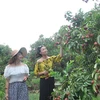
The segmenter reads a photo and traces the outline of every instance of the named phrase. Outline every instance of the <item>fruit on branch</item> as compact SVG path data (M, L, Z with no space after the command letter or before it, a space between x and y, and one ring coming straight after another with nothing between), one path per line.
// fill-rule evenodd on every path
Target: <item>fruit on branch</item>
M56 41L56 45L59 45L61 43L57 42Z
M67 92L66 95L69 96L70 94L70 92Z
M85 25L84 28L84 30L87 30L88 29Z
M63 100L68 100L68 98L66 98Z
M82 40L83 39L86 37L82 36Z
M89 34L90 37L93 37L95 35L93 34Z
M69 24L68 28L71 29L71 26Z
M98 76L98 80L100 80L100 76Z
M91 84L94 84L94 80L93 81L92 79Z
M71 36L68 34L68 33L64 35L66 36Z
M78 20L76 19L78 18L73 18L74 21Z
M96 42L94 42L94 46L98 46L98 43Z
M91 37L87 34L86 37L87 38Z

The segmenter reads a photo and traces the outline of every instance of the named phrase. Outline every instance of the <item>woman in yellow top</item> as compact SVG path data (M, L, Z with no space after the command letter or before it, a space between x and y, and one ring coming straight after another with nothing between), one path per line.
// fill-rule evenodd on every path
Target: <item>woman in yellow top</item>
M49 74L48 68L49 69L53 69L54 65L53 67L54 63L59 62L61 61L62 55L62 46L60 46L60 54L56 56L48 56L47 52L47 48L44 46L39 46L37 49L37 53L40 58L41 59L38 59L35 65L34 74L40 77L40 99L38 100L53 100L53 96L52 98L51 93L53 92L54 84L54 77L50 77Z

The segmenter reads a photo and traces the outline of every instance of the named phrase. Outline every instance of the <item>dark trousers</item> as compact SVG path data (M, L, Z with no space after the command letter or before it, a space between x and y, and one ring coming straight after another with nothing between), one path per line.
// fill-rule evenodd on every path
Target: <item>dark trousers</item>
M40 99L38 100L53 100L53 96L52 98L51 93L53 92L54 86L54 77L51 77L47 79L43 78L40 79Z

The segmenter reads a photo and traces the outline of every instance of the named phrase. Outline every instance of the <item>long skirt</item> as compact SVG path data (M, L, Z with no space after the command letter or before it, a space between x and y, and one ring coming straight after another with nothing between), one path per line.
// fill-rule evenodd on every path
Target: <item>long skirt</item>
M53 100L53 96L52 98L51 93L53 92L54 86L54 77L51 77L47 79L43 78L40 79L40 100Z
M26 83L27 82L13 82L15 83L11 83L9 84L8 95L8 100L29 100L28 93L28 89Z

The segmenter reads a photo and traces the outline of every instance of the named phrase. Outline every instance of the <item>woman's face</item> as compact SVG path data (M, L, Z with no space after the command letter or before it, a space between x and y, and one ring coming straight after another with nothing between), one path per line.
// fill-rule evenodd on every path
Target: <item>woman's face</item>
M24 59L23 58L23 55L19 52L17 55L17 59L20 60Z
M41 46L40 53L42 56L44 55L47 55L47 49L44 45L42 48Z

